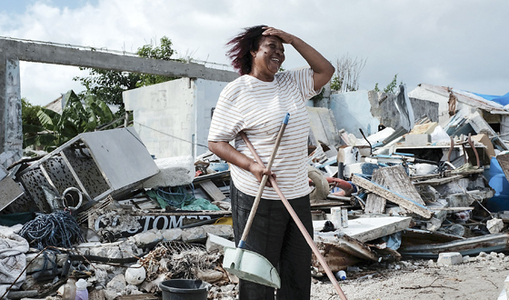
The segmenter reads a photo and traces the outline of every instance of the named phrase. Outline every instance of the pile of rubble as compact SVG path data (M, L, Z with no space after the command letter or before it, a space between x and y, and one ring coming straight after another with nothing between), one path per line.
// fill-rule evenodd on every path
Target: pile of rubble
M28 297L64 296L66 287L84 278L93 299L133 299L144 293L144 300L161 296L160 283L170 279L198 279L209 284L209 299L232 299L236 297L238 280L222 268L223 247L235 247L231 220L228 165L209 152L197 157L153 159L133 128L123 128L81 134L52 152L35 159L24 159L6 168L0 168L0 215L2 251L0 277L13 284L0 284L0 295L13 299ZM308 108L312 126L309 148L309 170L315 242L334 273L351 268L361 262L399 261L404 257L423 259L437 259L440 253L458 252L462 255L507 251L509 236L505 231L509 218L507 201L509 168L509 149L478 113L453 117L445 128L427 118L402 120L396 128L385 127L373 134L359 138L343 129L337 131L331 110L324 108ZM313 257L311 272L316 277L325 276L317 258Z

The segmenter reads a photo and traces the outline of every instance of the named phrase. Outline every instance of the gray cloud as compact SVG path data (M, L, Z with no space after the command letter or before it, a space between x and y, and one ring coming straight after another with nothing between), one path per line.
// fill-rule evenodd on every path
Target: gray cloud
M283 4L268 0L246 1L223 0L219 1L197 0L184 1L170 0L137 1L133 0L100 0L80 7L64 8L52 5L49 1L35 1L20 15L0 13L0 29L5 36L135 52L137 48L166 36L172 40L180 56L190 56L199 60L228 64L224 44L244 27L260 24L267 24L283 29L300 37L315 47L333 62L345 55L368 60L360 78L361 89L372 89L377 82L382 87L388 84L396 73L410 90L420 83L442 85L487 94L504 94L509 92L508 52L509 42L507 38L509 3L504 0L481 1L473 0L425 1L369 0L351 1L319 0L291 0ZM33 103L42 104L51 101L70 88L79 88L70 79L78 73L77 68L22 63L22 94ZM287 59L283 66L288 69L305 65L305 61L287 45Z

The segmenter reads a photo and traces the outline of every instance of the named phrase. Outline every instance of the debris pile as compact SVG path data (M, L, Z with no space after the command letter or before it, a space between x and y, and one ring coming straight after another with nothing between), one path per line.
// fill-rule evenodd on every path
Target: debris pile
M173 279L200 280L208 284L209 299L235 299L238 279L221 268L224 246L235 247L231 219L228 164L209 152L197 156L154 159L144 146L134 128L123 128L81 134L50 153L36 159L24 159L6 168L0 167L1 247L10 251L6 259L12 258L12 268L17 273L9 285L0 284L0 292L10 299L67 295L69 287L80 279L86 280L90 296L99 299L125 299L140 294L161 296L161 282ZM509 220L509 148L478 111L455 110L445 124L438 121L439 111L413 109L418 100L409 98L402 85L398 95L368 93L372 111L383 111L376 133L369 128L360 129L358 134L345 127L337 130L334 110L321 107L309 107L310 125L308 178L313 190L310 196L316 243L332 271L342 278L340 271L354 272L358 265L373 263L397 263L407 258L432 259L442 263L455 263L486 252L500 253L506 251L509 240L506 224ZM317 258L313 257L311 272L316 278L325 276ZM396 107L396 114L387 113L390 107ZM0 276L12 276L12 273L0 271Z

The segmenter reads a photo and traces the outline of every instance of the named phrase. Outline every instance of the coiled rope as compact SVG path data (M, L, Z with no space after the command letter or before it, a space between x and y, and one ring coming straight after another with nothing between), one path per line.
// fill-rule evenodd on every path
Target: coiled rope
M56 211L49 214L43 214L39 215L33 220L28 222L24 225L19 233L19 235L26 239L30 244L40 250L41 250L48 246L71 248L73 244L85 241L82 235L78 224L68 211Z

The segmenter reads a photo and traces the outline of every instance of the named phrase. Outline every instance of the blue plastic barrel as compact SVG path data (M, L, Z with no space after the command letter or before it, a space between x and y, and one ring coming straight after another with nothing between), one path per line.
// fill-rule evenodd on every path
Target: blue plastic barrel
M501 167L496 158L497 157L492 157L490 161L490 169L488 173L488 181L491 188L495 190L495 195L491 198L486 200L486 204L488 211L495 212L509 210L509 184Z

